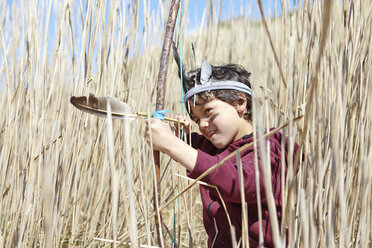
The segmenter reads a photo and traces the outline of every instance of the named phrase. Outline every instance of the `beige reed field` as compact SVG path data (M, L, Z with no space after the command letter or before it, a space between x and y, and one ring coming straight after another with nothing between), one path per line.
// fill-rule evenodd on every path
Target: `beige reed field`
M113 96L128 103L134 111L153 112L155 108L156 86L165 27L169 12L170 0L159 1L160 11L150 11L149 1L110 1L49 1L21 0L12 2L2 0L0 7L0 247L158 247L153 201L154 163L152 149L145 141L145 124L142 117L128 121L102 118L79 111L70 104L70 97L92 94L99 96ZM301 146L302 156L290 160L286 179L283 183L283 213L281 225L272 220L276 247L372 247L372 51L372 5L370 0L345 1L301 1L294 10L290 5L294 1L276 1L277 5L283 4L284 12L280 15L252 20L244 17L221 21L221 13L231 10L221 8L220 1L207 1L203 23L192 29L186 28L192 8L186 0L182 2L182 17L176 25L174 40L180 42L182 61L188 69L199 67L206 57L212 64L239 63L252 73L251 80L254 93L253 125L259 129L290 124L281 131L289 137L291 150L295 141ZM185 169L165 155L161 155L161 213L165 247L206 247L206 236L202 220L202 207L197 184L178 197L174 197L193 182L185 177ZM177 66L171 55L166 86L165 109L170 110L170 117L182 112L181 89ZM263 144L258 152L266 169L269 154ZM259 134L254 145L265 142ZM258 2L252 1L252 8L258 8ZM304 115L299 121L292 121L295 117ZM138 24L143 22L143 29L137 29ZM246 232L243 237L244 245L248 236ZM191 43L195 49L194 57Z

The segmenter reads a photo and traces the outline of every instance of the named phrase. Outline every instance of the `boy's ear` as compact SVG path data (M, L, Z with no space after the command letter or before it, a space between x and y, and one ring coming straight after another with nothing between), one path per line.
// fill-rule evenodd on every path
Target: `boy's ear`
M243 115L246 110L247 105L247 101L246 96L242 93L237 93L237 95L238 95L240 99L236 101L236 107L239 114Z

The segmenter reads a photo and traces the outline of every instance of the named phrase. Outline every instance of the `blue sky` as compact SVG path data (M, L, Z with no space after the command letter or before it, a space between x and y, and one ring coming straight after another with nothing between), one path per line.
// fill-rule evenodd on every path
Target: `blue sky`
M218 9L221 1L222 1L223 5L222 7L223 11L221 16L223 21L233 17L244 16L254 19L260 19L261 16L258 10L257 1L253 0L214 0L217 9ZM183 11L185 0L181 0L181 11L183 20L186 20L186 31L189 31L200 26L204 11L208 5L209 2L214 2L211 0L189 0L187 16L183 15ZM139 20L138 29L142 31L143 25L143 1L150 3L150 13L157 12L158 10L159 0L138 0L139 6ZM275 3L277 5L278 15L281 11L280 4L280 0L261 0L266 16L273 16ZM38 0L38 6L44 6L43 9L47 9L50 3L52 3L52 8L59 5L64 0ZM49 40L50 46L55 37L54 32L55 25L53 20L54 16L52 11L51 21L49 27ZM15 5L16 7L20 4L20 0L6 0L7 6L10 16L12 12L10 6ZM78 8L80 2L86 10L86 0L76 0L71 3ZM131 1L127 0L121 0L122 6L126 6ZM41 25L44 30L46 16L44 15ZM109 5L112 0L107 0L105 4ZM296 0L289 0L286 2L290 3ZM216 17L219 13L215 13ZM207 20L205 20L204 25L205 25Z
M251 19L261 19L261 17L256 0L214 0L216 6L214 6L216 19L218 18L218 13L221 1L222 1L222 7L221 20L227 20L235 17L244 16ZM199 28L203 19L203 15L212 0L189 0L187 12L184 12L186 2L185 0L181 0L181 4L180 8L182 20L186 22L184 28L186 34L193 29ZM261 0L265 14L265 16L269 17L274 15L274 7L276 2L278 15L281 13L281 9L280 0ZM159 12L159 0L145 0L149 5L150 13ZM143 13L144 9L143 4L143 0L139 0L139 17L138 30L142 30L143 26ZM208 17L204 17L203 25L207 25ZM168 15L169 12L165 13Z
M257 19L261 18L257 5L257 0L252 0L214 0L215 4L219 6L221 1L223 4L222 21L234 17L241 16L243 15L250 18ZM187 19L186 31L200 26L203 14L203 13L209 2L214 2L211 0L189 0L187 16L182 17ZM277 9L281 12L280 5L280 0L261 0L263 5L266 16L273 16L275 3L277 5ZM140 17L139 20L139 30L142 30L143 22L142 14L143 16L143 0L138 0ZM144 0L150 4L150 12L154 12L158 11L158 7L159 0ZM53 5L63 2L64 0L39 0L37 4L46 6L46 9L50 2L52 1ZM9 10L11 5L18 5L20 1L18 0L6 0L8 9ZM54 37L53 31L54 25L50 25L50 32L52 37ZM124 6L131 1L121 0L121 1ZM181 0L181 10L184 6L186 0ZM76 0L73 4L77 6L80 1ZM81 3L86 6L86 1L82 0ZM295 0L289 0L286 2L290 3ZM107 0L106 4L110 4L110 0ZM50 19L54 19L52 15Z
M261 19L256 0L215 0L214 1L216 5L215 9L219 10L220 1L223 3L222 8L223 11L221 17L222 20L226 20L234 17L243 16L253 19ZM181 14L184 21L186 19L185 33L200 26L204 12L209 2L214 2L210 0L189 0L187 16L183 11L185 0L181 0ZM159 6L159 0L138 0L139 6L139 17L138 30L142 31L143 27L143 1L146 1L150 6L150 13L157 13ZM276 4L278 13L276 14L280 15L281 9L279 0L261 0L263 5L264 10L267 17L273 16L275 3ZM48 43L48 51L49 57L52 53L53 45L55 38L55 32L54 28L58 26L55 21L55 17L53 11L52 12L49 28ZM58 13L58 9L54 9L65 1L61 0L38 0L37 2L39 9L47 10L51 2L52 6L52 9L56 10L57 16L63 13ZM17 9L21 8L20 4L21 0L6 0L6 6L0 4L0 8L5 8L10 17L7 21L12 22L11 18L18 18L20 16L12 17L12 11L14 6ZM75 12L79 14L72 18L80 18L79 3L83 4L83 14L86 9L86 0L77 0L72 2L72 8L76 7ZM12 38L13 34L12 29L7 29L4 34L5 38L5 44L8 45ZM44 31L46 24L45 22L46 16L44 12L44 16L40 20L38 26ZM122 6L124 6L133 1L126 0L121 0ZM4 58L4 54L0 52L0 62L2 62ZM23 23L23 27L23 31L27 30L27 23ZM0 78L0 90L3 82L5 78ZM287 3L291 3L296 0L287 0ZM110 4L111 0L107 0L105 4ZM22 8L26 8L28 4L26 4ZM204 22L206 26L207 17ZM218 17L218 12L214 14ZM165 14L168 15L169 11Z
M226 20L234 17L243 16L253 19L260 19L261 16L258 10L257 1L255 0L214 0L215 4L217 5L215 9L219 9L220 1L223 2L221 19ZM183 12L185 0L181 0L181 14L184 21L186 19L185 33L200 26L204 11L208 5L209 2L214 2L211 0L189 0L187 16ZM13 6L17 9L28 8L27 2L24 6L20 6L20 0L6 0L6 5L0 4L0 11L3 13L8 13L10 19L6 20L9 28L9 22L12 22L12 18L20 18L20 16L13 17L12 14ZM159 0L138 0L139 6L139 17L138 30L142 31L143 27L143 1L146 1L150 6L150 13L157 13L159 6ZM55 43L55 32L54 28L58 26L55 19L60 18L54 16L54 11L52 13L49 25L48 46L48 53L51 57L54 41ZM275 3L277 5L278 15L280 15L280 0L261 0L263 5L264 10L267 17L273 16ZM53 10L55 10L57 15L61 15L56 7L65 1L63 0L37 0L38 9L47 10L51 2ZM86 9L86 0L76 0L72 2L72 8L76 7L75 11L77 16L71 18L80 18L80 13L79 8L80 2L83 6L83 14ZM5 45L7 46L12 39L13 31L5 26L4 35ZM46 26L46 14L42 12L38 13L42 15L38 24L43 33ZM127 4L133 2L128 0L121 0L122 6L127 6ZM23 31L27 30L27 23L24 23L21 31L21 36L25 37L22 33ZM0 64L4 59L4 54L0 52ZM2 87L4 82L4 78L0 78L0 90ZM296 0L287 0L287 3L291 3ZM106 0L106 4L110 4L111 0ZM206 26L207 17L204 22ZM218 12L214 14L218 17ZM4 7L7 9L3 12ZM165 14L168 15L169 11ZM75 45L80 46L80 44Z
M232 17L245 16L254 19L260 19L261 17L256 0L222 0L222 7L223 11L221 17L222 20L226 20ZM208 4L211 0L189 0L187 16L183 16L183 18L188 18L187 29L192 29L199 26L202 19L203 13ZM280 0L261 0L265 14L265 16L274 16L274 7L276 1L277 10L280 15L281 9ZM156 11L158 7L158 0L150 0L150 9ZM218 5L217 8L218 10L221 0L215 0L215 4ZM186 2L181 0L182 4L182 8ZM142 1L140 1L140 10L142 5Z

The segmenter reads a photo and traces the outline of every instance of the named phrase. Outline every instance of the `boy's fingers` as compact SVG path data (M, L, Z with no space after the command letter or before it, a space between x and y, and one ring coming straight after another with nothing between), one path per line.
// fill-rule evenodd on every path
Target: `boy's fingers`
M184 115L180 114L177 113L175 118L178 120L180 120L184 122L183 126L184 125L186 127L188 127L190 124L190 122L188 118L183 116Z

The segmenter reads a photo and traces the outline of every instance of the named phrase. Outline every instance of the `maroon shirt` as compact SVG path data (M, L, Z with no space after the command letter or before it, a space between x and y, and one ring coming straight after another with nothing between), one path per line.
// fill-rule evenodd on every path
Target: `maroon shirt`
M206 183L217 186L224 201L232 223L235 228L237 242L239 242L241 235L242 221L241 200L237 167L235 157L227 161L220 167L202 179ZM220 199L215 189L207 186L200 186L200 190L203 207L203 219L205 228L208 235L208 247L212 247L213 241L215 239L213 247L232 247L231 234L230 228L226 214ZM256 179L254 165L254 151L252 146L241 152L241 157L244 180L245 197L248 209L248 227L250 247L259 247L259 225L256 188ZM213 144L200 134L192 133L192 145L198 152L197 160L194 169L190 172L188 172L188 176L195 179L208 169L242 146L253 141L252 135L246 135L242 138L234 142L224 149L217 149ZM281 189L281 133L279 132L269 137L270 143L271 175L273 192L277 213L278 220L280 224L282 214ZM265 195L264 182L259 159L258 160L260 175L260 188L262 211L262 218L264 245L266 247L274 247L272 236L266 196ZM287 158L287 150L284 157ZM295 144L295 152L297 148ZM216 226L218 230L216 233Z

